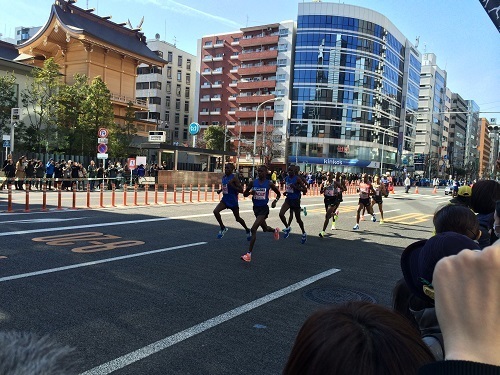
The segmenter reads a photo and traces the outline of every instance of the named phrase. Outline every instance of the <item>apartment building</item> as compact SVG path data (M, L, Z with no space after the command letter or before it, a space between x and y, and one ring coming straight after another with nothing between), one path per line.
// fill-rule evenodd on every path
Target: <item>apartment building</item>
M189 125L193 120L194 115L196 60L195 56L177 48L172 44L161 40L158 33L157 38L147 41L147 45L153 52L166 61L166 65L162 67L142 64L137 68L136 91L136 98L143 101L147 102L148 111L136 112L136 118L156 124L156 130L165 130L167 143L176 144L189 144L190 136L188 131Z
M479 122L478 129L479 127L478 140L478 153L479 165L478 170L479 178L489 178L490 176L491 141L489 128L490 124L487 118L479 118Z
M198 107L195 111L202 129L212 125L222 125L228 129L228 133L234 140L233 144L238 153L236 164L245 172L249 172L251 166L261 163L284 166L285 160L287 119L289 118L289 103L294 31L294 21L284 21L279 23L243 28L237 32L202 37L198 44L199 68L199 96L197 102Z
M417 125L415 145L415 173L431 178L436 176L444 178L446 175L449 123L449 109L451 106L451 97L446 94L449 93L446 86L447 78L447 72L439 67L436 62L436 55L432 53L424 53L422 60L422 66L420 74L419 104L417 118Z
M450 150L449 154L451 167L451 174L455 174L456 170L462 173L464 172L465 160L465 150L467 130L467 101L462 98L458 93L452 93L451 113L450 120L450 135L449 146Z
M467 100L467 121L466 136L464 160L465 166L468 176L472 179L477 178L479 171L479 155L478 151L479 141L479 117L480 107L472 100Z
M42 27L41 26L35 27L34 26L28 27L27 27L20 26L15 28L15 40L17 45L19 45L25 42L35 35Z

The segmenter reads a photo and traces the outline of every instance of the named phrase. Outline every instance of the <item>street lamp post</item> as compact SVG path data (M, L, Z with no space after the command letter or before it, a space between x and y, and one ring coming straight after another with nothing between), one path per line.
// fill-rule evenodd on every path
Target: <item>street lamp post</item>
M281 101L281 98L277 97L266 100L258 105L256 111L254 129L254 140L253 149L252 170L252 180L254 179L255 173L255 156L256 152L257 136L258 115L258 113L262 105L269 102L276 101Z

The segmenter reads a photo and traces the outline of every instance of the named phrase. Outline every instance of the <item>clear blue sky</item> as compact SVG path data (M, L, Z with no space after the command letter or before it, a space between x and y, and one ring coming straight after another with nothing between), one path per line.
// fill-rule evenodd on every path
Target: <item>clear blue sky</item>
M414 41L416 36L420 36L419 51L437 54L437 65L448 72L448 85L452 91L459 93L463 98L475 100L483 111L496 113L481 113L480 117L495 118L500 122L500 35L482 7L479 0L347 0L342 3L366 7L385 15L409 40ZM176 40L177 47L195 55L197 39L205 35L234 31L242 27L288 20L296 20L298 7L302 0L153 0L78 0L76 5L82 8L95 8L98 15L103 16L111 15L114 22L126 22L129 18L133 26L137 25L144 15L143 30L148 39L152 39L157 32L163 40L172 43ZM47 21L53 0L20 1L0 0L0 32L6 37L14 37L14 27L19 26L41 26Z

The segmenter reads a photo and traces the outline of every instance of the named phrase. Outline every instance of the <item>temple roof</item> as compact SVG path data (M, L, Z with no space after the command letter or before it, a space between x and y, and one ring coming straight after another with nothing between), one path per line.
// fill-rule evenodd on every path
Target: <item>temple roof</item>
M49 29L55 18L57 23L65 32L78 39L98 44L123 52L127 52L134 56L138 57L142 62L150 64L154 62L160 65L168 63L158 56L146 46L146 38L140 30L136 29L129 29L122 24L118 24L111 21L106 17L101 17L94 14L90 11L76 7L73 0L56 0L52 7L50 17L47 23L34 36L24 43L17 47L23 52L27 51L26 47L34 44L38 45L42 37Z

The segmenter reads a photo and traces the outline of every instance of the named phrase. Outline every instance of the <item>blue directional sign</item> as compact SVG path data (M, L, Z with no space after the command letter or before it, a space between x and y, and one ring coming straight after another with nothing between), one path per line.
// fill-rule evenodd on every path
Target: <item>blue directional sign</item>
M10 140L4 140L3 143L3 147L8 148L6 147L10 147Z
M195 135L199 133L200 129L200 125L198 123L194 122L189 125L189 132L191 135Z

